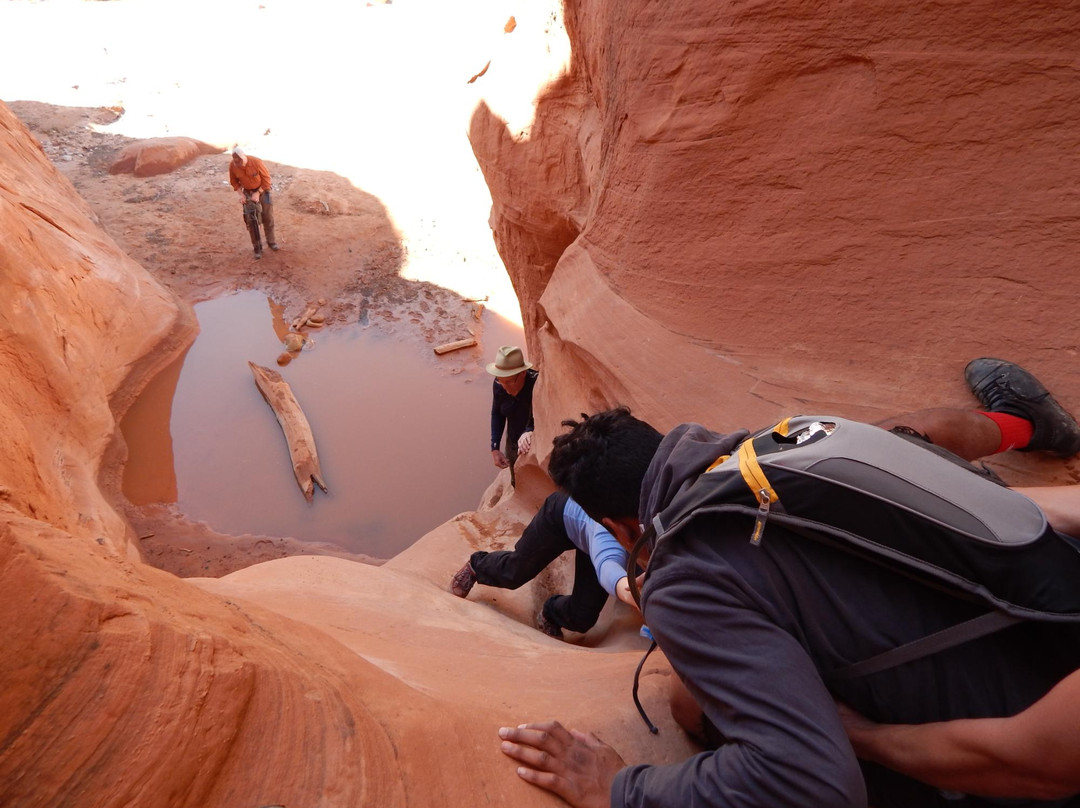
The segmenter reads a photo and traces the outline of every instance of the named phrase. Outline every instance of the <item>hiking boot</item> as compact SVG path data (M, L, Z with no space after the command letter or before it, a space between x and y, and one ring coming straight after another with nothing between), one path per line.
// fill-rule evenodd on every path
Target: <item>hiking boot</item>
M466 598L473 587L477 580L475 573L470 562L468 562L453 576L450 586L450 591L456 596L460 598Z
M277 251L281 248L280 247L276 242L268 244L269 248L273 251Z
M555 639L563 640L564 638L561 627L549 620L541 610L536 619L536 626L541 632Z
M980 358L971 361L965 368L965 378L970 388L986 410L1021 417L1033 423L1034 431L1031 440L1021 451L1048 451L1063 457L1068 457L1080 452L1080 427L1072 416L1053 398L1042 384L1030 373L1014 363L992 358Z
M258 249L254 251L254 260L258 260L261 259L262 255L262 251Z

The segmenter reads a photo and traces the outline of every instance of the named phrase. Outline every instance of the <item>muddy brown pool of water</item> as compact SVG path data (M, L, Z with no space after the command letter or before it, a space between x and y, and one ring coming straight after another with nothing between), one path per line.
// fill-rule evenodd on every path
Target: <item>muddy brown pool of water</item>
M205 522L216 531L232 534L250 533L335 543L351 551L389 559L430 530L460 512L476 508L495 475L488 448L491 382L483 367L500 344L522 344L521 330L486 311L481 349L467 349L475 360L457 375L419 339L386 336L357 325L312 332L315 344L283 368L275 363L282 350L280 312L262 293L244 292L196 305L201 331L188 353L154 379L120 424L130 451L123 482L124 495L135 505L172 501L188 520ZM257 390L247 361L277 370L288 381L312 428L329 494L316 490L313 503L306 502L294 478L285 438L273 412Z

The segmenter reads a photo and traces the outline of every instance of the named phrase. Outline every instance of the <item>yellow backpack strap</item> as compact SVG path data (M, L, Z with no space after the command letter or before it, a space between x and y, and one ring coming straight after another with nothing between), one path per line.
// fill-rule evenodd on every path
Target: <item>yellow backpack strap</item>
M729 459L732 456L728 454L729 455L723 455L719 457L706 469L706 473L711 471Z
M779 496L773 488L761 467L757 457L753 438L744 441L737 449L737 453L739 469L744 481L756 499L761 502L764 496L768 497L767 502L771 504L778 502ZM765 430L770 433L778 433L787 436L790 425L790 418L782 421L770 430Z

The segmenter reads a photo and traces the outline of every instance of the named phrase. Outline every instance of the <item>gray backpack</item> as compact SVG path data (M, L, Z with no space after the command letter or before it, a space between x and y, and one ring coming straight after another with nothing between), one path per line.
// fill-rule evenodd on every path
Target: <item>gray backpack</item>
M961 598L986 605L983 615L824 675L828 682L865 676L933 654L1025 620L1080 623L1080 541L1054 531L1035 502L991 479L987 472L919 438L909 438L869 425L832 416L795 416L747 438L731 456L721 457L653 519L631 555L627 570L634 570L640 550L649 543L676 540L680 529L698 515L731 513L752 516L755 524L747 539L753 543L768 542L770 524L782 525L791 532L865 558ZM637 598L634 574L628 577Z

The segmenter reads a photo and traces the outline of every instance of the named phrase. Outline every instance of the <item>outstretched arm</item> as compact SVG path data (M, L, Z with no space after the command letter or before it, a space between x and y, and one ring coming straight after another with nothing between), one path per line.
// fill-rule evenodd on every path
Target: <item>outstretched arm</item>
M682 763L665 766L631 766L621 771L613 782L611 805L617 807L711 805L729 808L765 808L782 804L847 808L866 805L865 783L836 713L834 704L804 647L772 617L749 602L737 573L726 567L699 563L695 553L653 570L644 592L644 615L657 643L708 719L728 742L714 750L697 755Z
M563 521L567 534L575 545L588 552L601 586L610 594L622 599L619 593L620 585L626 579L627 552L604 526L590 518L576 501L571 498L564 504Z
M1018 715L1008 718L958 720L918 725L877 724L841 705L841 718L858 756L885 766L939 788L992 797L1052 800L1080 793L1080 670L1056 685L1046 696Z

